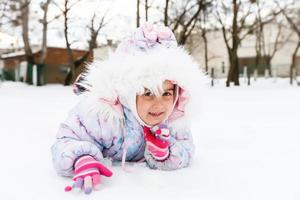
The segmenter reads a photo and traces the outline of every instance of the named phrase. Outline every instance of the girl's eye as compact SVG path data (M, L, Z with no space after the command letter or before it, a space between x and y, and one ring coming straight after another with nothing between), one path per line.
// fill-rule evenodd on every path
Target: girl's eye
M174 94L171 92L165 92L164 91L163 96L172 96Z
M146 92L142 95L147 97L152 96L152 94L149 90L148 92Z

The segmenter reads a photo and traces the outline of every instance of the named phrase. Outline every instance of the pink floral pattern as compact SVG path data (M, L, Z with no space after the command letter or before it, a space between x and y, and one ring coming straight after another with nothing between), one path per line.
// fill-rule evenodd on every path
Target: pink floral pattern
M178 47L177 42L175 37L171 30L167 27L163 26L154 25L147 23L140 27L127 38L118 46L117 51L118 52L133 53L138 50L139 51L147 51L154 48L161 47L167 48Z

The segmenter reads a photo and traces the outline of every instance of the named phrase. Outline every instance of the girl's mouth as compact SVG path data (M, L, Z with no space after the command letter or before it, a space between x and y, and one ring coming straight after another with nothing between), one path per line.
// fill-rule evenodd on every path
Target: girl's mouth
M154 117L158 117L161 116L164 112L149 112L149 116L150 115Z

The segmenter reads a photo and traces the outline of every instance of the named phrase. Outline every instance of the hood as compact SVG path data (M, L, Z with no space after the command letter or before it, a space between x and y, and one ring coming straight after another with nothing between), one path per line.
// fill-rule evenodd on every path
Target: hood
M112 55L105 61L96 61L88 65L87 70L83 75L83 83L91 86L87 92L89 96L109 102L113 105L120 103L131 111L138 121L143 125L146 125L140 118L137 113L136 104L136 95L144 92L145 87L156 93L158 88L162 88L162 84L165 80L169 80L176 84L178 88L176 100L173 111L166 120L173 121L183 115L197 114L199 106L199 99L206 78L200 69L198 65L188 53L182 47L166 48L161 47L154 50L150 50L146 52L139 52L132 54L117 52Z

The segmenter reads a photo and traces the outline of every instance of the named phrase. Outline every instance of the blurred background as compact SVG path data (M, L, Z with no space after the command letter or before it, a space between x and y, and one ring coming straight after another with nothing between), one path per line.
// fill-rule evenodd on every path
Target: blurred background
M126 36L135 28L147 22L169 26L175 33L179 44L183 45L200 64L201 68L211 77L211 83L212 87L217 83L228 86L245 84L250 85L259 78L269 79L276 83L278 78L285 78L286 82L292 85L300 85L300 61L300 0L294 0L138 0L0 0L0 80L22 82L39 86L52 83L67 85L72 84L78 75L84 70L86 62L90 62L95 59L105 59L116 47L122 38Z
M300 200L300 122L300 0L0 0L0 158L5 161L0 167L2 174L0 184L0 198L9 200L20 199L73 199L82 195L64 193L62 188L71 183L69 179L57 176L52 165L50 149L54 141L60 123L64 121L68 113L84 95L75 95L72 90L72 85L78 75L85 69L86 63L91 62L95 59L104 60L114 51L119 42L133 30L146 22L169 26L174 32L178 41L199 62L199 66L208 76L207 87L199 87L198 93L201 98L201 114L191 120L191 128L196 148L193 164L189 167L182 170L167 172L150 170L145 166L136 165L134 173L126 173L118 166L114 167L114 178L108 181L104 179L101 191L91 194L100 199L145 199L165 199L180 200L184 199L237 200ZM16 185L16 180L25 180L25 184Z

